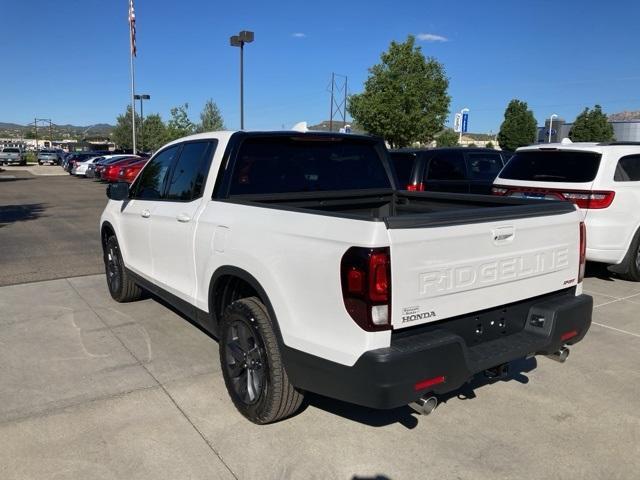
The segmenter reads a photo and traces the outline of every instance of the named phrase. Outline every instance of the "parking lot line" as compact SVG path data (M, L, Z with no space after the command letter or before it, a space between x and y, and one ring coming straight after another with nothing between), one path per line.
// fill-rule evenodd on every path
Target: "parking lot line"
M620 329L607 325L592 321L592 324L596 325L613 330L622 333L630 335L636 337L640 338L640 334L633 333L625 330Z

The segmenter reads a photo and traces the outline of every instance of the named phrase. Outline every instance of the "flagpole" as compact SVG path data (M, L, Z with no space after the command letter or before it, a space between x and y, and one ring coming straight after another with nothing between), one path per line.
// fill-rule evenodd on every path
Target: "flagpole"
M129 18L130 40L130 65L131 87L131 101L132 123L132 152L135 156L137 152L136 145L136 127L135 116L136 112L135 107L135 79L134 56L136 52L135 25L135 14L133 4L133 0L129 0Z
M135 93L135 74L133 54L130 50L130 61L131 83L131 99L132 121L132 145L133 143L132 152L135 156L136 152L136 127L135 116L136 114L134 97Z

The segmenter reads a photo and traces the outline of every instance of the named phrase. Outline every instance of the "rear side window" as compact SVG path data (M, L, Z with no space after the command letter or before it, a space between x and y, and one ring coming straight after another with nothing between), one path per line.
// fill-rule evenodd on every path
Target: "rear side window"
M255 137L246 139L239 150L231 181L230 195L287 193L300 192L391 188L391 183L381 157L373 142L342 137Z
M517 152L509 161L500 174L500 178L518 180L528 180L546 182L558 182L581 183L591 182L595 179L600 163L601 155L593 152L559 151L528 151L524 152Z
M468 167L469 177L474 180L493 180L503 167L502 158L499 154L487 153L471 153L467 155L468 161Z
M425 180L466 180L466 168L464 159L462 153L458 152L451 152L449 153L438 153L431 157L425 177Z
M618 182L635 181L640 181L640 155L631 155L620 158L617 165L614 177L614 181Z
M405 188L412 180L412 174L416 159L415 154L398 152L392 152L390 155L399 183L399 188Z
M133 189L132 198L151 200L160 199L162 197L166 176L178 151L179 146L172 146L162 151L152 159L148 163L143 169L137 180Z
M207 141L205 142L197 142L184 144L182 151L174 169L168 186L167 197L168 200L188 201L200 197L202 193L202 189L209 169L214 147L214 142Z

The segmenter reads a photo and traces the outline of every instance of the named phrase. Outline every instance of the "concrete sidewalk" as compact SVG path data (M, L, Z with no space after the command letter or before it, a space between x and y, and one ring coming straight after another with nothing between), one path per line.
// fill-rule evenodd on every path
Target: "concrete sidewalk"
M586 287L596 298L595 323L584 341L575 347L564 366L543 358L517 364L512 380L488 384L481 380L443 402L430 417L418 417L407 408L382 413L311 395L309 406L296 417L274 425L258 427L241 418L229 400L219 371L216 342L153 299L122 305L111 301L102 274L5 287L0 288L0 479L201 479L222 478L261 479L299 478L480 479L633 479L640 470L640 417L637 406L640 395L640 285L615 280L587 279Z

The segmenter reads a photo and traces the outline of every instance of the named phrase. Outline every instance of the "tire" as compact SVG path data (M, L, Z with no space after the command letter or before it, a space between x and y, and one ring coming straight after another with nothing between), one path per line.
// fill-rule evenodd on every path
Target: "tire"
M613 267L612 270L619 274L622 279L635 282L640 282L640 229L634 236L627 253L621 265L622 268L619 270Z
M284 368L276 336L268 313L264 305L255 296L234 301L226 310L221 321L219 352L221 365L226 388L237 410L251 422L262 425L275 422L295 414L299 409L305 396L291 384Z
M130 302L138 300L142 297L142 290L133 280L126 270L116 237L111 235L107 240L104 249L105 272L109 291L113 299L120 303Z

